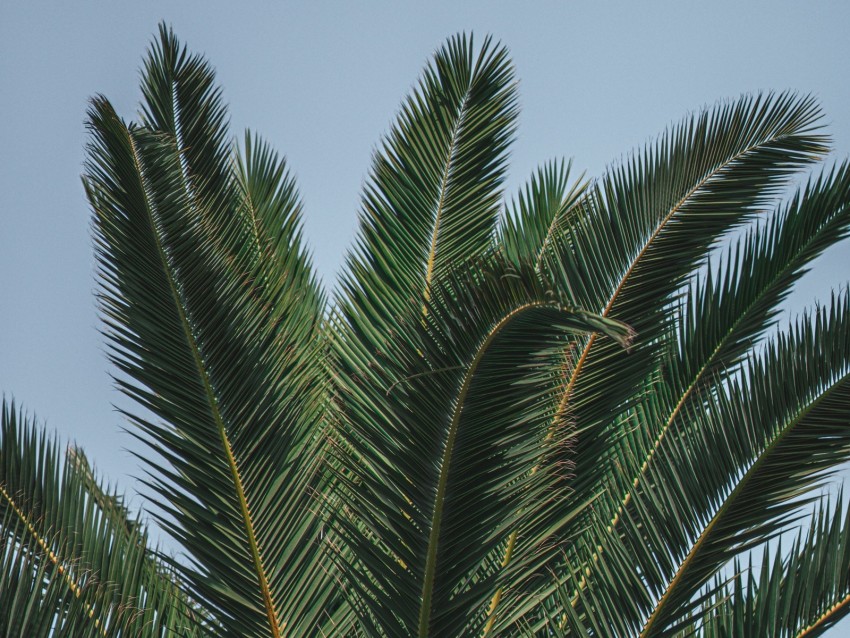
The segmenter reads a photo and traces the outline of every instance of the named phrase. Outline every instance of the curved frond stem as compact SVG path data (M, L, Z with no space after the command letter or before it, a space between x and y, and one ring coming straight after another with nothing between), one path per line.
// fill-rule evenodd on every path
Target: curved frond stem
M482 634L482 638L487 638L494 629L497 618L496 612L502 597L504 589L500 587L493 596L487 613L488 619ZM504 553L504 555L500 563L500 568L505 568L511 563L513 552L518 536L516 529L511 532ZM554 437L554 430L550 428L545 438L547 443L551 441ZM532 476L539 471L541 466L537 464L529 471Z
M487 638L493 630L497 617L496 613L503 594L503 588L499 588L492 597L488 613L488 619L482 634L482 638ZM517 531L513 530L509 537L500 566L503 568L507 567L511 562L514 548L517 540ZM544 440L548 443L554 438L556 429L555 424L564 418L564 414L556 412L555 420L549 428ZM539 471L541 466L537 464L529 471L532 476ZM589 337L590 342L600 333L594 332ZM586 356L587 351L581 356ZM558 410L562 409L560 405Z
M645 475L654 457L676 418L703 376L710 368L714 358L722 349L725 342L721 342L706 360L690 384L683 393L664 425L659 432L641 465L639 471L632 482L632 487L636 489ZM622 497L615 513L608 525L608 531L613 532L616 528L625 509L632 500L632 492L628 490ZM743 314L735 321L736 325L745 319ZM726 337L733 333L734 325Z
M770 300L773 295L794 282L806 263L822 250L824 246L840 240L847 234L847 195L841 194L836 201L823 202L820 197L823 193L820 189L822 182L818 180L816 188L807 190L797 208L789 208L789 215L793 212L796 218L814 217L803 213L808 200L813 201L812 207L818 212L815 228L804 227L803 233L785 215L778 220L770 253L760 253L755 250L739 262L730 263L728 270L752 271L760 260L768 261L766 255L781 250L787 239L796 234L800 235L800 243L793 246L793 250L769 278L759 281L759 287L737 314L698 369L692 373L687 387L681 392L681 396L656 436L632 482L632 488L637 488L671 428L684 407L695 391L719 361L723 366L723 355L728 344L733 344L741 327L746 325L752 313L758 317L766 311L762 306L765 300L777 302L780 297ZM623 512L632 500L632 490L627 490L620 499L620 503L609 524L609 532L616 527ZM846 166L838 171L834 183L836 191L840 192L848 183ZM826 192L834 190L831 185Z
M431 610L431 597L436 569L438 545L443 507L451 462L451 457L465 399L479 365L491 344L502 330L507 325L518 315L530 308L550 305L545 303L532 303L517 307L505 316L488 334L466 371L457 399L449 428L442 461L431 524L431 529L423 579L422 602L419 627L419 638L428 638Z
M486 624L482 633L482 638L487 638L493 630L497 618L496 613L503 594L504 588L500 587L492 597L487 613L488 619ZM507 567L510 563L512 558L513 552L518 536L517 530L513 530L509 537L500 566L502 568ZM532 474L536 472L539 466L535 466L531 471Z

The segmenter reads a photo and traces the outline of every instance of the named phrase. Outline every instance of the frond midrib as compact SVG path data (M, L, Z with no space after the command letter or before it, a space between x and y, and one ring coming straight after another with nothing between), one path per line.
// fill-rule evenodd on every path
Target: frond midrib
M425 281L423 292L423 314L427 313L427 304L430 299L432 282L436 260L436 254L440 227L444 209L446 196L453 166L453 162L457 149L458 136L465 120L466 110L472 87L468 85L458 109L456 121L453 126L445 160L445 167L441 177L432 233L426 265Z
M843 610L845 607L850 606L850 593L834 604L819 616L815 622L805 627L793 637L796 638L804 638L819 630L825 624L837 613Z
M560 204L548 227L535 260L535 271L540 272L544 257L549 244L557 228L563 217L571 213L583 203L583 199L580 195L581 191L586 190L588 182L585 180L583 184L576 186L568 193ZM571 195L576 199L568 204ZM584 173L577 179L580 181L584 179ZM573 195L577 189L580 192Z

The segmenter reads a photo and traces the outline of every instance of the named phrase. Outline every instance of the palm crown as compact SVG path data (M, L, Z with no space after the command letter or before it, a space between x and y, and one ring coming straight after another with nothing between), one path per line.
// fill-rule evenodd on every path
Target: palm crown
M284 162L256 135L234 148L212 69L162 28L142 70L143 105L137 122L124 122L104 97L92 99L84 186L93 210L101 311L119 387L141 407L127 416L136 435L152 448L147 484L159 509L157 520L183 552L177 560L155 550L142 523L94 477L81 450L64 453L15 406L4 404L0 437L0 612L8 635L129 636L812 636L823 632L850 609L850 528L841 499L824 499L822 487L850 454L850 300L845 292L778 331L775 318L793 285L822 251L845 238L850 227L850 169L847 164L824 170L778 206L791 178L829 150L813 99L789 94L746 97L697 113L594 181L573 180L568 163L550 162L505 206L501 189L518 110L515 78L504 47L457 35L438 50L376 153L362 200L361 230L336 294L328 300L317 281L300 233L301 202Z

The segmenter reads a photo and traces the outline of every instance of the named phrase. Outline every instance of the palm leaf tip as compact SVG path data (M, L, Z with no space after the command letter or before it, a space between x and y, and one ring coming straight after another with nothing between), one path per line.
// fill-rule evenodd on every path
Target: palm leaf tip
M372 172L362 200L361 233L349 261L349 272L343 279L343 288L351 293L340 304L344 311L349 304L379 308L390 323L403 314L402 307L411 302L422 308L429 296L432 285L459 262L477 259L489 250L498 220L508 152L514 134L517 112L517 97L512 65L505 49L487 37L480 48L475 46L471 36L457 35L436 52L431 63L426 67L412 96L405 101L396 122L375 157Z
M613 340L629 352L633 343L638 334L631 326L622 321L584 311L579 311L579 314L586 323L589 329L602 333Z

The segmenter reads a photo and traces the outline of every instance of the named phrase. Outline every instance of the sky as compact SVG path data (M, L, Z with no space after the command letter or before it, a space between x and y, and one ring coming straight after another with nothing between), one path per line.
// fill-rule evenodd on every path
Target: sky
M791 89L818 97L834 147L830 162L850 157L849 2L831 1L595 2L591 1L345 2L94 1L57 2L0 0L0 149L4 155L0 175L0 393L15 400L61 436L82 446L102 476L132 493L142 472L131 451L144 451L122 428L125 424L112 406L127 405L112 385L93 294L96 289L88 207L80 182L86 137L84 119L89 97L104 93L124 117L133 118L139 100L138 73L144 53L163 19L193 51L204 53L217 70L231 114L231 133L240 138L247 127L261 134L285 157L296 176L305 206L304 230L319 273L330 290L355 237L360 193L376 147L432 52L454 33L491 34L510 48L520 82L521 116L505 192L514 193L538 165L553 158L573 158L575 168L593 177L694 110L750 92ZM789 313L850 282L850 246L845 242L828 253L796 290Z

